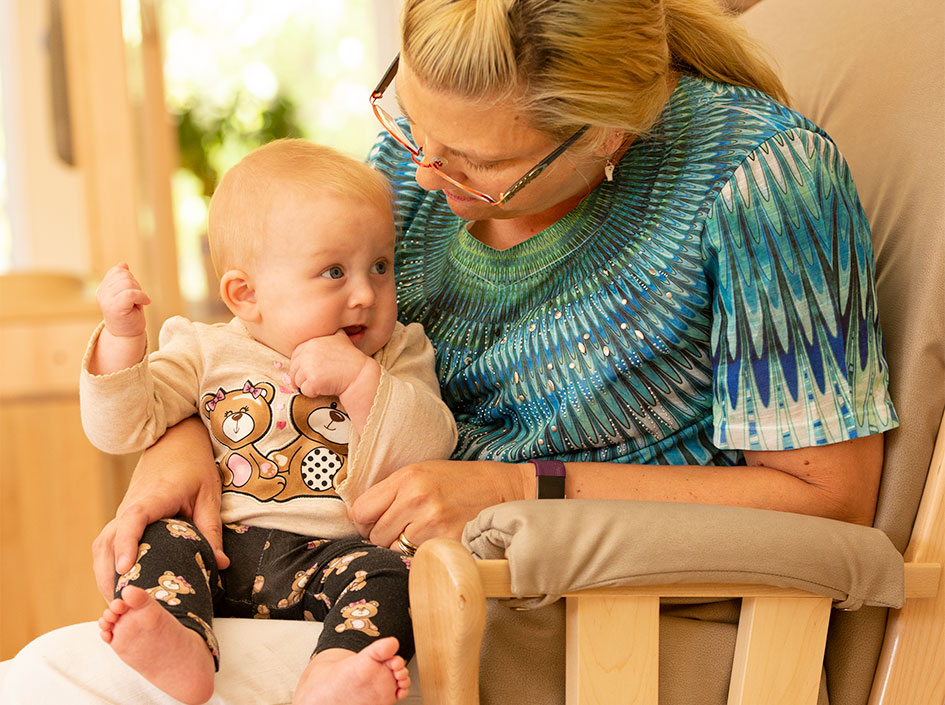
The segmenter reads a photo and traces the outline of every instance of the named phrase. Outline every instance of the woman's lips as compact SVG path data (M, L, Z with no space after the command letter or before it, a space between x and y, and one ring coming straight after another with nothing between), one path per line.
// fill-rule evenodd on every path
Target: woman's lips
M448 199L463 203L472 202L478 200L470 196L462 195L455 193L449 190L444 189L444 193L445 193Z

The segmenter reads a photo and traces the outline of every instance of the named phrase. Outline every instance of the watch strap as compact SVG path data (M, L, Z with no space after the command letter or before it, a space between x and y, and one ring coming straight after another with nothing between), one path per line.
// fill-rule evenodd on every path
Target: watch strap
M537 485L537 499L565 499L565 482L566 472L564 463L558 460L550 459L531 459L530 462L535 466Z

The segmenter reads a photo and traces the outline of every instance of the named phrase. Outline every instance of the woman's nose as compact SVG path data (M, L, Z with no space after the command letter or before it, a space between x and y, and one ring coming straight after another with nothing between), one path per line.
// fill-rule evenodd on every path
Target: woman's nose
M445 173L449 173L449 167L446 160L438 155L443 152L437 152L440 146L434 143L424 144L422 162L417 166L415 179L420 187L429 191L441 190L449 184L436 170L440 169ZM449 174L452 178L456 178L453 174Z
M438 175L433 169L418 165L416 169L415 179L418 185L425 190L430 191L442 190L447 182Z
M443 159L433 157L424 161L424 165L417 166L415 179L420 187L429 191L441 190L451 185L449 181L443 178L437 170L438 168L451 177L461 182L463 177L449 173L449 167ZM425 164L435 164L437 168L431 168Z

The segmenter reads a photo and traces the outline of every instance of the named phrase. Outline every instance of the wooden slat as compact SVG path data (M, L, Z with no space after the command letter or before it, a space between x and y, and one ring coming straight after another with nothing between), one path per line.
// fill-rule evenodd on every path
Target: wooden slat
M760 598L744 598L740 615L728 705L816 705L831 605L830 598Z
M652 595L663 597L725 598L746 597L789 597L810 598L812 593L794 588L782 588L773 586L735 583L731 584L712 583L706 584L693 583L689 584L622 586L595 588L573 593L565 593L566 598L573 595L614 596L623 595L637 595L641 596Z
M943 572L941 563L905 563L905 595L907 599L914 598L933 598L942 593L942 580ZM939 533L939 538L945 535L945 528Z
M152 230L144 233L147 242L145 252L149 261L152 299L159 302L161 319L182 313L183 308L178 279L177 252L172 193L172 176L179 163L176 128L166 108L163 65L156 0L140 0L140 18L142 34L141 53L141 67L143 94L140 109L142 123L142 176L145 206L153 217L146 220Z
M171 200L170 177L175 159L176 146L163 102L163 83L160 68L159 42L150 1L141 6L145 16L142 46L129 57L122 30L122 4L117 0L73 0L61 3L69 83L70 109L76 164L82 174L91 254L91 274L99 278L117 262L126 261L153 302L148 308L149 337L156 342L161 321L181 312ZM132 95L128 84L143 87L142 96Z
M128 89L120 4L117 0L75 0L62 3L65 48L68 66L69 92L76 162L83 175L86 198L88 230L91 234L92 270L100 276L118 261L127 261L135 272L145 273L146 269L138 224L139 180L132 108Z
M608 705L615 703L630 705L658 705L658 676L659 598L654 596L583 596L567 598L567 658L566 705Z

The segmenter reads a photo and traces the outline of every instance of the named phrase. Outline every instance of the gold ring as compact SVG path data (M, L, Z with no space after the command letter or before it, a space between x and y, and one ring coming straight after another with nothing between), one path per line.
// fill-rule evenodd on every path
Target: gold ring
M419 547L406 538L405 532L401 532L397 540L397 545L401 552L408 556L414 556Z

